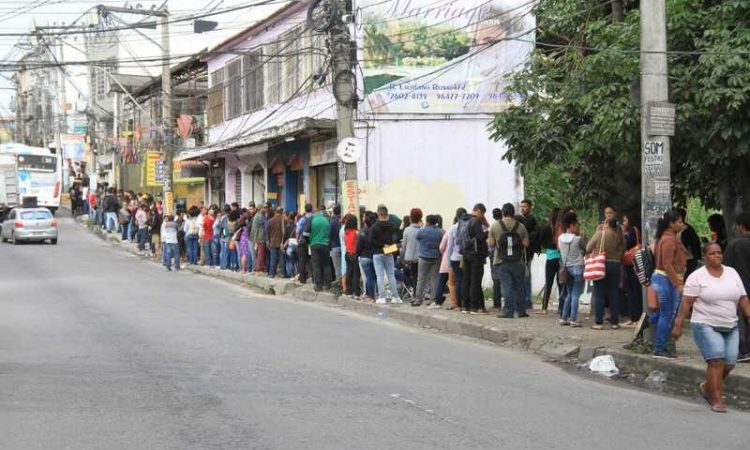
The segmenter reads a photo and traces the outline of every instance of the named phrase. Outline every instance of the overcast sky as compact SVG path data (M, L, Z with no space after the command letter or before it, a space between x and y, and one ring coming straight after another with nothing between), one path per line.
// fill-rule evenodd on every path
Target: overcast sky
M33 25L41 26L69 24L78 19L89 10L97 5L103 4L109 6L136 6L140 4L141 8L150 9L152 5L159 7L165 1L128 1L120 0L100 1L78 0L0 0L0 33L29 33ZM282 6L285 0L275 0L279 2L261 7L250 7L205 19L219 22L219 28L215 32L198 35L192 34L192 22L187 22L170 25L173 54L198 51L217 43L238 32ZM220 11L227 8L257 4L261 0L166 0L172 19L180 18L210 11ZM29 39L25 36L0 36L0 55L6 63L18 61L29 49ZM0 116L12 115L11 104L14 96L13 83L8 80L14 73L2 71L0 80ZM83 47L83 39L79 36L67 36L66 41L71 45ZM138 20L139 16L131 15L120 15L127 20ZM137 47L138 42L134 41L133 46ZM84 23L85 19L81 19L79 23Z

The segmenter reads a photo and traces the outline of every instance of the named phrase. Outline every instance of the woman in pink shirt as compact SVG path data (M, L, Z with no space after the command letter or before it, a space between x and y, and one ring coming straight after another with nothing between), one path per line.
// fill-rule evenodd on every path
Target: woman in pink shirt
M703 248L705 266L692 273L688 278L684 286L682 301L673 330L673 336L676 342L680 338L684 322L692 307L691 328L693 338L708 366L706 380L699 385L699 391L714 412L724 413L728 410L722 401L723 381L729 374L736 364L739 348L739 339L737 310L738 304L746 319L750 317L750 302L741 279L735 270L722 264L723 256L721 247L715 243L709 243Z

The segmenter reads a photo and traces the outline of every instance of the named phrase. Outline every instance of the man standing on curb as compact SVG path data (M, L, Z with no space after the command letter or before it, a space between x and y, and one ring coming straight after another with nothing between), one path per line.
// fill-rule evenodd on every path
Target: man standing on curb
M539 230L537 221L532 211L532 200L525 199L520 202L520 214L517 218L525 227L529 236L529 246L527 250L526 261L526 270L524 288L525 305L527 310L533 309L532 294L531 266L534 255L541 251L538 238L537 238Z
M309 274L310 264L309 241L307 236L304 236L304 232L307 222L312 218L312 205L308 203L309 204L305 204L305 214L297 221L296 230L295 229L298 242L298 279L300 283L305 284Z
M274 217L268 221L268 239L270 251L270 255L268 269L268 274L269 278L275 278L277 271L277 267L281 261L281 246L283 241L284 225L284 217L283 208L277 207ZM283 265L282 264L282 274L286 273Z
M741 213L736 218L736 223L735 236L729 243L725 251L724 260L724 264L735 269L739 275L744 285L746 291L750 293L750 213ZM747 322L739 319L740 341L739 355L738 362L750 362L750 329ZM741 313L738 317L742 318Z
M529 246L529 235L523 224L515 218L515 211L512 204L506 203L502 208L503 218L493 224L490 230L489 242L490 246L494 246L496 250L494 264L499 265L498 273L500 277L502 292L506 295L505 312L497 317L512 319L517 312L519 318L528 317L524 295L525 275L526 267L525 254Z
M413 302L418 300L417 293L417 289L419 269L419 244L416 237L421 229L421 224L423 213L421 209L417 208L412 208L409 217L410 225L403 230L401 256L404 268L405 283L411 290L412 295L414 295ZM421 304L421 297L418 302Z
M311 264L313 275L314 288L317 293L324 288L327 290L330 289L331 281L332 277L330 273L330 224L328 219L323 210L319 212L306 221L304 236L309 242L311 254Z
M488 256L486 217L485 219L486 208L484 204L479 203L474 206L471 215L467 214L461 221L465 224L459 226L457 241L463 258L464 270L462 291L462 313L488 315L485 305L484 294L482 288L482 281L484 273L484 266Z
M256 274L266 272L266 244L267 240L266 225L267 210L271 206L267 204L261 207L256 213L253 219L250 235L250 239L255 245L256 250L254 254L254 271Z
M329 240L330 244L330 257L332 260L336 280L340 281L342 278L341 260L342 246L339 234L341 226L341 205L333 205L333 214L330 220Z
M118 225L118 220L117 216L120 206L116 193L116 188L110 186L108 193L103 202L103 206L105 221L105 226L108 233L112 233L112 231L117 229Z

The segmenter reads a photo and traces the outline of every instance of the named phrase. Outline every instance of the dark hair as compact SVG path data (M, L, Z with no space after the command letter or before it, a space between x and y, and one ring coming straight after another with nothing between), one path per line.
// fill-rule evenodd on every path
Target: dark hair
M675 211L679 212L684 222L685 219L686 221L687 215L687 210L684 208L679 208Z
M188 215L193 218L198 216L200 213L200 209L196 206L192 206L188 211Z
M334 205L332 209L334 215L340 215L341 213L341 206L337 204L335 205Z
M437 226L442 229L444 224L442 216L438 214L437 215L436 213L435 218L436 216Z
M744 212L737 215L735 221L736 225L743 226L746 230L750 231L750 213Z
M346 230L352 229L356 230L357 229L358 221L356 217L356 216L350 214L346 216L345 221L345 229L348 229Z
M613 217L614 218L609 219L606 224L612 229L615 230L618 228L619 223L618 219Z
M473 211L477 211L478 210L482 212L482 214L485 214L487 210L485 205L482 203L478 203L474 206Z
M407 214L407 216L403 216L402 221L404 228L409 226L411 223L410 218Z
M566 214L565 214L562 219L562 224L565 229L569 228L572 225L578 224L578 219L576 213L571 212Z
M618 212L617 208L612 204L606 203L608 204L605 204L603 209L602 211L606 210L607 208L611 208L615 213Z
M705 256L707 255L708 249L712 246L718 246L720 250L722 250L723 253L723 251L720 244L717 242L707 242L709 243L705 243L702 247L702 255Z
M492 211L492 216L494 220L500 220L502 217L502 210L499 208L494 208Z
M724 218L721 214L716 213L709 216L707 219L708 224L711 231L716 233L720 236L726 236L726 230Z
M422 220L423 216L423 212L421 209L417 208L413 208L410 210L409 217L410 223L418 223Z
M312 204L308 203L306 203L304 207L304 211L307 213L308 213L312 212L313 208Z
M457 223L463 216L467 214L467 210L465 208L461 207L457 208L457 209L455 214L453 223Z
M367 227L371 227L377 220L377 215L375 212L371 211L366 211L364 215L365 215L365 219L364 220Z
M428 225L437 225L437 219L435 215L427 215L425 220Z
M665 212L663 216L658 221L657 225L656 238L657 240L661 238L663 234L671 224L677 221L683 219L678 211L673 210L671 211Z
M502 206L502 213L504 217L513 217L515 214L515 209L514 207L511 203L507 203Z
M529 207L532 207L533 205L532 201L528 199L524 199L519 203L521 204L525 203L528 204Z
M380 204L379 206L378 204L377 211L378 215L388 216L388 209L384 204Z
M558 224L560 213L560 208L553 208L549 216L548 221L548 225L554 230L556 229Z

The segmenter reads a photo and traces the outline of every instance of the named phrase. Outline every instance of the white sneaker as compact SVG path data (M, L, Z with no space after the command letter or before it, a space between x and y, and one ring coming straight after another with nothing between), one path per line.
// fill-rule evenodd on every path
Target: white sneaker
M397 297L395 299L394 297L391 301L392 304L403 304L403 300Z
M426 308L428 309L441 309L441 305L440 305L436 303L433 303Z
M378 298L375 303L381 305L387 304L387 300L384 298Z

